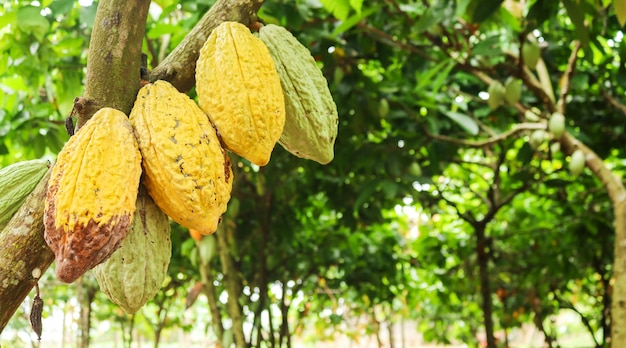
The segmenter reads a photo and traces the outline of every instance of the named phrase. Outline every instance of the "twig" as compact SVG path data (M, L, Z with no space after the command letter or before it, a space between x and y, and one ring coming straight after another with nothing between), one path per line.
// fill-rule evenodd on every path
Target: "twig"
M570 55L566 69L561 79L561 89L558 101L556 106L558 111L565 116L565 110L566 98L570 90L572 77L573 77L578 53L581 47L580 41L576 41L573 49Z
M431 137L431 138L448 142L458 145L469 147L479 148L500 142L522 131L528 130L532 130L545 129L546 125L542 123L519 123L521 124L516 124L509 130L493 137L477 141L460 139L432 133L427 130L425 130L427 136Z

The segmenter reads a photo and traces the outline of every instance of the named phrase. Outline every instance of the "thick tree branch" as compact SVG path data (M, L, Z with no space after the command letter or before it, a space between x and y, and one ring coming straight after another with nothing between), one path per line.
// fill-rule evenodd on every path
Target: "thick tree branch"
M214 28L224 21L236 21L248 25L252 24L257 18L256 14L264 1L262 0L218 0L214 6L207 12L192 30L185 38L160 65L155 68L149 75L149 79L152 83L157 80L167 80L180 91L185 92L191 89L195 84L195 68L199 53L201 48Z
M54 259L54 255L45 242L43 236L44 228L43 217L44 203L51 170L48 172L28 197L25 202L12 218L4 229L0 233L0 333L4 328L24 299L35 285L36 281L32 276L32 272L35 268L39 268L42 275ZM42 291L42 297L47 296L45 287Z
M132 107L139 87L142 43L145 31L145 26L150 0L127 1L123 0L110 0L108 1L100 1L94 23L94 27L91 37L89 49L84 98L97 106L84 113L78 112L77 130L101 107L111 107L128 114Z

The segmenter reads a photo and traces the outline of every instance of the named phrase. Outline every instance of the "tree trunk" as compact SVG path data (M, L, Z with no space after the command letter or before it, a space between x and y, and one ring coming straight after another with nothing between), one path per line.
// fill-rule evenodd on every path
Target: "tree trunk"
M88 348L90 343L91 305L94 299L97 289L96 287L91 285L88 281L86 282L84 277L81 277L76 284L77 292L77 297L79 304L80 312L78 326L79 326L78 335L78 348Z
M218 248L222 265L222 272L224 276L224 282L228 296L228 304L227 302L228 311L232 321L232 328L236 348L242 348L247 347L247 343L245 337L243 329L243 319L242 310L239 301L239 296L242 294L239 273L236 267L231 251L231 246L228 242L229 238L228 234L232 232L233 226L229 226L228 218L225 215L215 234L218 242Z
M199 268L200 273L203 285L203 292L207 298L211 314L212 321L211 325L216 336L218 343L215 348L221 347L221 343L223 340L224 330L222 322L222 318L219 306L219 300L218 300L215 287L213 283L213 278L210 263L203 260ZM206 236L203 238L216 238L213 236Z
M109 106L121 108L128 114L139 87L139 74L145 18L150 1L100 0L96 22L103 25L94 25L90 47L90 53L99 51L99 54L89 55L87 68L88 76L85 85L85 97L79 98L75 104L78 116L77 129L86 122L98 108ZM0 284L9 284L0 288L0 333L7 323L34 285L31 273L34 268L39 268L43 273L55 258L43 239L43 210L47 177L40 184L38 194L31 194L32 199L17 212L13 220L0 234ZM171 81L175 87L184 92L193 87L196 61L202 44L216 25L224 21L234 21L249 24L257 19L256 14L264 0L218 0L178 46L149 76L151 81L162 79ZM99 46L110 42L113 46ZM110 76L115 76L123 80L114 79ZM131 75L123 75L126 70ZM102 23L102 18L108 23Z
M493 311L492 306L490 282L488 266L489 258L489 252L487 246L487 240L485 234L485 225L482 224L478 226L475 226L475 230L477 239L476 250L479 273L480 291L482 299L482 307L484 319L485 332L488 348L496 348L496 344L494 334L494 327L492 315Z
M42 275L52 262L54 258L52 251L48 248L43 238L44 227L43 220L43 211L47 185L50 175L50 169L34 190L27 198L22 206L0 233L0 284L4 284L0 288L0 333L4 328L9 320L36 283L36 280L32 278L32 271L39 267ZM42 288L41 296L45 301L46 289Z
M287 348L291 348L291 337L289 327L288 315L289 307L287 303L287 282L283 282L282 287L282 293L280 306L282 322L281 323L279 335L280 335L279 346L282 347L284 340Z

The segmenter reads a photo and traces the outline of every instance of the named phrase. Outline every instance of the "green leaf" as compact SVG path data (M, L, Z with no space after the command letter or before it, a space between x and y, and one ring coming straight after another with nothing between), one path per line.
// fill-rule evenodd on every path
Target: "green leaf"
M548 19L554 17L558 11L559 7L559 2L554 0L537 0L531 7L527 16L528 21L526 30L531 30L539 26L544 23Z
M335 37L339 35L353 27L361 21L367 17L379 11L383 6L375 6L377 7L370 8L362 12L358 12L354 15L345 20L338 26L334 30L331 35Z
M452 120L460 126L471 135L477 135L479 130L478 125L472 118L464 114L450 111L446 110L442 110L443 114Z
M351 7L350 4L350 0L320 0L323 6L327 11L331 13L337 18L341 20L347 19Z
M614 11L615 11L619 24L623 27L626 23L626 0L613 0Z
M493 13L499 9L501 5L504 0L479 0L472 16L472 22L476 23L480 23L490 17Z
M585 14L583 10L583 6L581 6L572 0L562 0L563 4L564 5L571 20L574 25L577 35L582 47L588 47L589 39L589 33L587 28L585 25Z
M20 8L17 13L17 25L19 29L27 33L31 33L36 36L40 40L42 40L44 35L48 31L50 24L46 18L40 14L40 8L32 6L25 6L27 7Z

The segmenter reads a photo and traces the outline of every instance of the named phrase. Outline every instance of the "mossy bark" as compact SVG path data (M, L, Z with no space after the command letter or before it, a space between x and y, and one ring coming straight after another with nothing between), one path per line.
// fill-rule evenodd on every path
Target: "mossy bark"
M32 276L32 270L39 268L42 274L50 265L54 259L53 253L47 246L43 237L44 228L43 217L43 212L48 180L50 176L50 169L6 226L0 233L0 333L2 331L13 314L19 307L24 299L35 285L36 281ZM42 298L46 296L45 289L42 289Z

